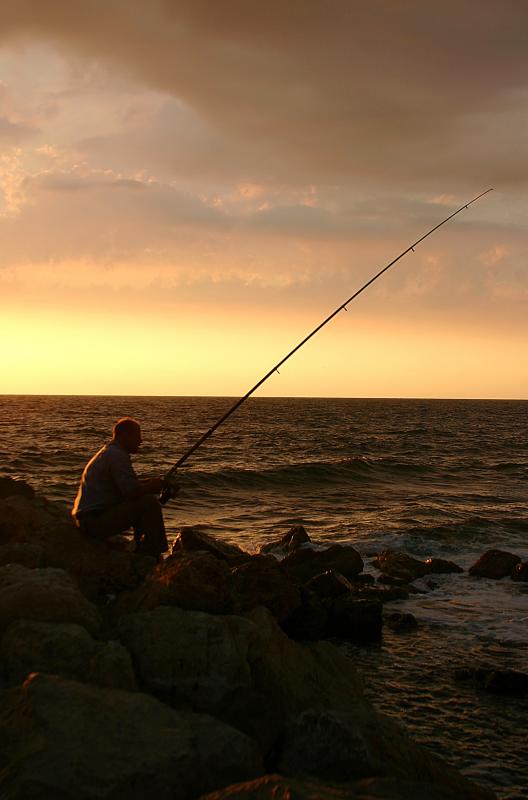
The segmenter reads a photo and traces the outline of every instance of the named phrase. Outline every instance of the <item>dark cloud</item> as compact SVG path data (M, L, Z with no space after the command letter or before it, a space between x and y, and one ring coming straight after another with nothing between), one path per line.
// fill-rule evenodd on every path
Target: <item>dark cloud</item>
M473 0L438 3L410 0L398 3L387 0L288 0L246 3L242 0L150 0L93 0L80 4L57 0L3 0L1 35L6 42L17 36L49 39L72 52L111 64L153 88L170 93L188 106L218 134L217 159L238 164L236 155L252 167L252 176L274 180L334 182L405 182L417 187L435 184L440 190L492 182L523 184L528 180L526 145L528 50L526 46L528 14L525 4L510 0ZM212 155L206 136L195 148L190 140L187 145L191 160L199 157L200 143Z

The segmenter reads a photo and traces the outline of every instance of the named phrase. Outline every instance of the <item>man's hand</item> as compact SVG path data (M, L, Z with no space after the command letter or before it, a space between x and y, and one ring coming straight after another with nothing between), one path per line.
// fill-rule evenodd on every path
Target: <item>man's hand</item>
M166 483L163 477L155 477L153 478L148 478L140 479L139 482L142 495L143 494L156 494L160 492L165 487Z

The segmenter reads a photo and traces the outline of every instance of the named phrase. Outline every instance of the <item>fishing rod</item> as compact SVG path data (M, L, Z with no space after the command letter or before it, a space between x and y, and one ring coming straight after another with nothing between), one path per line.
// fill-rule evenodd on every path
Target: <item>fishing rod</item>
M372 277L343 303L328 316L274 366L242 397L236 401L220 419L203 434L193 446L189 448L169 470L164 477L166 484L160 495L160 503L164 504L176 495L177 489L174 478L176 472L201 445L266 381L295 353L339 313L344 310L348 311L347 306L410 251L414 252L416 246L458 214L485 195L494 189L490 188L480 194L459 208L439 223L429 230Z

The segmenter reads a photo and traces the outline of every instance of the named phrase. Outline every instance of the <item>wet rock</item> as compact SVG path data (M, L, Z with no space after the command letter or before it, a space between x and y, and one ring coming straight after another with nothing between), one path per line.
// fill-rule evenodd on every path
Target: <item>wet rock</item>
M231 565L243 563L251 558L251 555L236 545L221 540L192 527L182 527L172 546L172 554L178 555L179 551L189 552L202 551L207 552L219 559L226 561Z
M410 582L429 573L429 568L425 563L406 554L401 552L389 551L385 551L378 554L372 564L379 569L385 574L393 578L397 578L406 582Z
M408 587L408 583L406 579L384 574L382 574L377 578L377 582L385 585L394 586Z
M334 600L329 610L329 618L328 631L331 636L355 642L372 642L381 640L382 630L382 604L376 600L358 599L348 594Z
M232 570L232 585L237 595L237 606L241 611L246 611L261 605L265 606L279 622L286 620L302 604L299 589L278 561L272 556L257 555L253 557L250 561Z
M11 563L20 564L29 568L44 566L44 551L41 545L28 543L19 543L16 542L0 546L0 567Z
M497 549L490 549L485 552L469 570L469 574L473 576L495 579L500 579L510 575L517 564L522 561L520 557L511 553Z
M493 793L480 789L429 751L415 743L398 724L375 713L362 710L350 713L310 709L298 716L286 729L277 768L282 774L309 776L324 781L347 782L371 776L384 777L430 785L460 799L494 797Z
M174 706L185 705L195 709L209 711L222 701L225 695L238 689L251 687L251 672L248 663L249 640L253 626L247 619L235 616L220 616L173 607L161 606L150 611L127 616L121 622L118 629L119 639L131 653L141 687Z
M416 630L418 627L418 622L413 614L406 612L395 612L384 615L384 623L392 630L398 633L403 633Z
M421 781L406 781L393 778L375 777L349 782L345 785L325 784L310 778L288 777L271 773L249 782L234 785L205 796L199 800L492 800L495 796L490 792L486 792L475 787L469 795L465 789L460 791L441 788Z
M282 566L300 583L304 583L310 579L328 570L333 570L340 573L350 580L363 571L363 561L360 555L353 547L336 544L323 550L317 550L309 548L301 548L288 555L282 562Z
M407 585L380 585L360 584L352 583L352 594L356 599L360 599L377 601L383 604L388 602L407 599L410 593L414 588Z
M8 768L0 774L0 796L19 800L30 798L60 798L66 800L140 800L153 796L159 800L193 800L203 793L221 788L234 782L251 779L263 772L257 745L249 737L205 715L177 711L144 694L98 688L52 676L35 674L20 688L6 691L0 713L0 748Z
M152 609L160 605L177 606L184 609L197 610L215 614L230 613L234 607L232 580L228 564L209 553L197 551L171 556L158 565L147 577L142 585L135 591L121 598L115 611L119 614Z
M425 559L424 563L428 569L429 573L434 574L464 573L464 569L452 561L439 558L433 557L431 558Z
M528 581L528 562L521 562L516 564L511 574L512 581L523 582Z
M455 675L456 679L462 682L468 682L476 688L480 690L495 694L508 695L524 695L528 693L528 674L523 672L511 669L497 669L493 667L480 666L476 667L460 668L455 671Z
M33 499L35 495L33 488L23 480L15 479L8 477L0 477L0 498L19 496L25 497L29 499Z
M70 622L78 624L85 628L91 633L96 633L101 625L97 609L84 597L68 574L61 569L47 568L30 569L17 564L11 564L0 568L0 631L16 620L23 619L47 622Z
M21 620L11 624L0 641L0 659L5 679L8 685L18 685L32 672L45 672L58 675L71 679L110 688L118 688L132 691L137 689L135 677L129 653L117 642L99 642L93 639L84 628L78 625L65 623L57 624Z
M300 594L301 598L301 604L282 624L283 629L292 639L303 641L317 641L325 638L328 634L328 621L329 615L328 610L324 602L318 595L302 586Z
M317 575L312 578L305 584L305 588L316 595L321 598L334 598L352 591L352 585L350 581L345 578L342 574L333 570L328 570L323 573Z
M261 554L273 553L284 556L298 549L303 545L311 542L310 538L305 529L302 525L298 525L292 527L284 536L279 539L263 545L258 549Z

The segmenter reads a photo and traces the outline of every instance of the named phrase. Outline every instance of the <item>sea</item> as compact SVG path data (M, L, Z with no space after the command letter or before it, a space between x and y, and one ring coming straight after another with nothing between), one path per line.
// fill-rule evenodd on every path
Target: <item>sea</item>
M371 562L377 552L392 548L419 558L434 556L450 559L466 569L488 548L501 548L528 560L528 401L370 399L250 398L200 447L179 471L181 493L163 509L170 537L189 524L252 551L302 523L314 542L352 544L365 559L365 571L378 575ZM434 575L417 583L421 592L384 608L414 613L419 625L417 631L399 635L385 627L382 644L365 646L341 644L364 677L366 693L379 710L397 719L419 740L477 782L492 788L502 800L528 798L528 697L488 695L456 680L455 670L473 665L528 671L528 584L473 578L466 574ZM0 396L0 474L26 479L37 491L70 507L85 463L109 437L113 421L128 414L142 422L143 446L134 459L139 476L163 475L234 403L234 398L205 397Z

